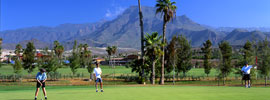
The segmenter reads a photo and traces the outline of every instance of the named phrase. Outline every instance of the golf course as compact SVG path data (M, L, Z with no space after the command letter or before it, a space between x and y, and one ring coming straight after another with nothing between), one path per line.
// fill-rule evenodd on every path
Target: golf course
M269 100L270 94L269 96L270 89L263 87L255 87L247 89L242 87L220 87L210 86L212 87L204 86L104 86L104 92L95 92L95 88L92 86L49 86L45 89L47 89L48 95L48 99L53 100ZM30 87L14 86L10 87L2 86L0 88L0 100L33 100L34 97L35 87ZM41 91L38 96L38 100L45 99Z

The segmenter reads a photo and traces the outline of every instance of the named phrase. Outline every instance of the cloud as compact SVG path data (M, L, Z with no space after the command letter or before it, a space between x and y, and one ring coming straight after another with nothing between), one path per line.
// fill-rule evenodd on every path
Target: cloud
M123 12L126 8L122 7L118 6L120 7L112 7L111 9L107 9L105 16L105 18L111 19L116 17Z

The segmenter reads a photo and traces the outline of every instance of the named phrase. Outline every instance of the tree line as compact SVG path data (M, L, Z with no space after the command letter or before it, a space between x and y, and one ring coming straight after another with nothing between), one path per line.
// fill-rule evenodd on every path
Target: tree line
M165 73L170 73L172 72L176 74L183 73L183 78L187 72L191 70L192 66L191 62L193 51L190 42L183 35L175 36L168 43L167 41L164 45L162 41L162 37L156 31L151 34L146 34L144 39L145 45L144 53L145 51L144 60L144 64L142 64L143 59L138 59L131 62L126 66L132 68L132 72L137 72L139 76L138 83L144 83L148 77L152 84L155 84L158 77L159 77L161 81L161 69L162 55L166 54L165 55ZM249 63L249 65L253 65L253 69L251 70L251 74L254 79L257 70L265 79L265 84L266 84L268 75L269 77L270 67L270 61L269 42L267 38L262 41L247 41L240 50L237 51L233 50L232 46L226 41L221 41L218 45L218 63L217 68L219 73L218 78L223 80L223 84L225 84L226 77L231 73L237 74L241 76L242 75L241 68L245 65L245 61ZM213 52L213 48L211 40L206 40L203 44L200 50L203 55L203 64L204 71L207 76L211 73L211 69L213 68L214 64L211 63ZM238 54L237 58L232 59L233 52ZM162 46L166 47L165 48L165 53L162 52ZM143 76L142 72L143 68L145 72L145 76Z
M164 84L164 76L165 72L169 74L172 70L177 74L182 71L184 75L192 68L190 61L192 58L192 53L190 43L184 36L177 36L173 37L169 44L166 40L166 24L173 20L176 15L176 8L177 10L176 2L172 2L171 0L157 0L156 5L156 14L160 14L163 19L163 29L162 36L160 36L155 32L151 34L147 34L144 38L143 20L143 16L140 4L140 0L138 0L139 16L140 20L141 36L141 59L136 60L130 63L127 67L131 67L133 72L139 73L138 83L145 83L146 76L150 74L152 84L156 84L155 83L156 72L160 78L160 84ZM219 50L215 50L213 54L212 45L210 40L206 41L201 49L203 56L203 63L205 74L209 75L212 68L212 65L209 59L214 58L219 59L221 63L217 65L220 72L218 77L223 80L223 84L225 84L225 78L231 73L233 68L239 71L235 74L240 74L240 66L242 66L244 62L250 62L250 64L254 64L254 56L256 59L256 65L261 74L265 76L265 83L270 70L268 58L269 60L268 54L269 56L268 48L269 50L267 39L263 41L250 43L248 40L245 46L240 51L240 52L236 54L238 56L233 55L232 48L227 41L223 41L218 44ZM233 67L232 62L232 58L237 58L237 63ZM234 68L237 66L239 68ZM254 73L254 71L251 72Z
M54 41L52 50L49 50L48 47L47 47L43 49L39 52L35 49L34 43L30 42L27 43L26 48L22 48L21 44L16 45L15 51L13 52L17 55L11 58L14 62L13 67L15 75L16 74L20 74L23 69L28 71L26 72L31 73L32 73L35 68L42 68L46 69L47 73L52 74L56 74L58 68L63 68L61 67L69 66L73 74L73 77L76 73L78 68L86 68L89 73L91 74L94 68L93 64L92 63L92 54L90 50L87 48L90 47L86 44L81 44L77 45L77 41L75 39L71 55L67 57L63 58L64 48L65 47L58 42L59 41ZM90 76L92 80L92 75L90 75Z

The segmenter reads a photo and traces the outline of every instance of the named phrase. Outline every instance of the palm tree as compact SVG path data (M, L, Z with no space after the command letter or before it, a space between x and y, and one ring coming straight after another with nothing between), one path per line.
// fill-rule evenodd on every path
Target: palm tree
M155 84L155 65L156 61L160 58L161 55L163 55L163 53L161 49L162 46L164 46L162 42L161 43L161 38L162 38L160 35L159 37L157 32L153 32L151 35L147 33L147 36L145 38L146 43L145 47L146 45L146 50L145 52L146 54L150 59L152 63L152 84Z
M165 45L166 35L166 24L176 16L176 11L177 7L175 6L176 2L172 2L169 0L157 0L157 4L156 5L157 9L156 10L156 14L161 13L161 17L163 14L163 34L162 41ZM161 77L160 84L164 84L164 61L165 57L166 56L162 55L162 62ZM164 46L162 46L162 51L164 54L165 50Z
M83 47L86 52L88 49L88 44L84 44Z
M92 51L88 50L89 45L88 47L88 44L84 44L83 47L83 51L84 49L83 54L83 62L85 67L86 65L87 70L90 75L90 80L94 79L93 78L92 74L91 74L93 71L92 60L91 56L91 52Z
M117 47L115 46L110 47L112 48L112 53L114 56L112 57L114 57L117 51ZM113 61L113 68L114 70L113 79L115 79L115 58Z
M79 50L79 53L81 53L83 49L83 44L79 44L78 46Z
M0 45L2 45L2 43L3 39L1 37L0 39Z
M144 35L143 22L143 15L141 9L140 0L138 0L139 13L140 21L141 35L141 53L142 65L144 65ZM142 68L142 76L144 79L144 68Z
M62 55L64 51L64 46L63 45L59 45L61 44L57 41L54 41L54 51L57 57L58 61L59 64L62 65L61 61L62 63Z
M3 39L1 37L0 39L0 57L2 54L2 43ZM2 66L1 62L0 64L0 68ZM0 20L1 22L1 17ZM2 59L1 57L0 60ZM0 28L1 30L1 26ZM1 2L1 1L0 0L0 2Z
M115 46L110 47L112 48L112 55L114 55L113 57L114 57L116 53L117 51L117 47ZM115 58L114 61L113 66L116 67L114 66L115 62Z
M22 51L22 46L19 44L17 44L14 52L16 54L18 61L20 58L20 54Z
M58 58L61 60L63 52L64 52L64 46L63 45L59 45L56 49Z
M112 49L112 47L108 46L106 49L107 52L109 57L109 66L111 62Z

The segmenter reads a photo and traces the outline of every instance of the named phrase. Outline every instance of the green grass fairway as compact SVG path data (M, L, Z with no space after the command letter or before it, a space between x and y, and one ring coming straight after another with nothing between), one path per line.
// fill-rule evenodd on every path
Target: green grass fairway
M113 86L105 87L105 93L98 92L97 94L94 87L78 86L62 86L58 87L54 86L48 86L47 88L48 96L48 100L269 100L270 96L270 89L262 87L255 87L248 89L241 87L222 87L190 86L141 86L143 87L137 86L119 86L115 87ZM14 87L0 86L0 100L33 100L34 96L35 88L33 87L22 87L18 86ZM38 100L41 100L41 96L44 100L42 92L40 91Z
M116 77L117 76L129 74L130 75L138 75L137 73L133 72L131 72L131 68L127 68L124 66L116 66L116 69L112 69L111 66L106 65L102 65L101 67L103 72L103 75L107 75L112 76L115 70ZM203 68L193 68L185 74L187 75L185 76L205 76L206 78L206 75ZM4 66L0 67L0 75L13 75L14 73L14 71L12 65L2 65ZM67 66L64 68L60 68L56 71L64 75L72 75L72 73L69 67ZM86 68L78 68L77 74L84 74L88 79L89 75L89 74ZM211 71L211 74L210 72L209 77L215 77L220 73L216 71L218 70L213 68ZM35 76L38 71L38 68L33 69L35 70L29 75ZM21 75L28 76L29 74L26 70L22 70ZM233 71L229 76L230 77L234 77ZM183 73L179 73L180 76L183 76ZM169 73L172 75L173 75L173 72Z

